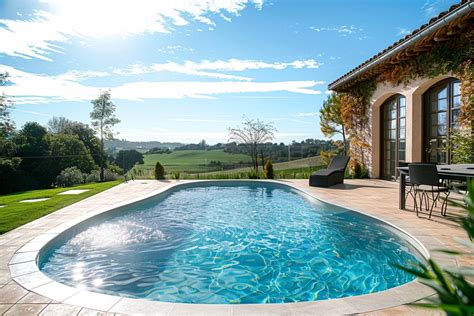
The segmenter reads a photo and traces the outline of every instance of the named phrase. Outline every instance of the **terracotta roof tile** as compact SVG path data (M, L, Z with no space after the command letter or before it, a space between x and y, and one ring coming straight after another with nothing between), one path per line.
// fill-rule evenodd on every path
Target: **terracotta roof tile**
M462 0L457 4L452 5L447 11L442 12L437 16L430 19L429 22L422 25L417 29L412 32L401 39L397 41L380 52L359 65L348 72L331 83L330 82L329 87L337 84L341 80L349 76L358 70L374 60L377 59L389 51L412 38L420 32L429 26L433 24L445 16L451 13L460 7L467 4L472 2L474 0Z

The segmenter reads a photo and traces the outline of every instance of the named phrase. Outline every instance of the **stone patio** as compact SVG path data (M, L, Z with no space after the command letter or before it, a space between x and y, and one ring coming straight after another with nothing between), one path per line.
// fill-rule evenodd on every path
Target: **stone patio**
M31 277L35 272L27 265L20 264L31 262L35 247L45 242L38 236L53 229L60 228L64 223L107 208L152 194L158 190L175 185L178 181L149 181L139 180L125 183L69 206L0 236L0 314L13 315L101 315L105 312L84 307L88 305L79 303L74 295L63 292L63 297L48 298L47 291L37 291L46 296L39 295L22 287L11 278L22 280L22 284L31 289L42 286L27 283L35 279ZM457 237L466 238L462 229L455 223L455 219L460 215L460 211L448 206L448 217L441 217L438 210L434 211L432 219L428 220L426 215L416 217L409 203L406 211L398 210L398 184L380 180L348 180L345 184L326 189L309 187L306 180L280 180L323 200L363 212L389 222L406 231L419 240L430 252L432 257L444 265L474 265L474 259L465 257L453 258L431 251L438 248L462 249L454 239ZM394 297L378 295L378 293L354 298L345 305L356 304L366 307L360 308L368 315L443 315L435 311L418 309L403 305ZM292 306L274 305L266 305L265 313L288 315L307 314L331 314L331 306L337 302L321 301L317 310L310 302ZM187 307L161 309L161 314L222 314L217 307L188 305ZM231 309L231 314L261 314L262 310L256 306L248 306ZM126 310L127 300L122 298L119 303L111 304L110 308L106 308L110 315ZM136 312L154 313L145 301ZM374 300L379 300L378 305L389 307L375 312L371 307ZM426 290L426 295L430 294L431 290ZM419 295L419 286L415 294ZM70 305L59 301L68 301ZM410 293L399 293L406 295Z

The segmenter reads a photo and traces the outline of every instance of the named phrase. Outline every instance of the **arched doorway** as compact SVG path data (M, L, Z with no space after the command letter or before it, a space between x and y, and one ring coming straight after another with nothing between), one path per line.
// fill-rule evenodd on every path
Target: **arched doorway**
M397 168L400 161L405 161L406 141L406 104L405 97L401 95L395 95L384 102L381 108L381 123L382 128L381 147L382 151L381 158L381 177L390 180L395 180L397 177Z
M450 152L447 143L450 130L457 127L458 123L458 117L461 105L460 90L460 81L454 78L449 78L433 85L423 96L424 136L424 161L442 163L450 163Z

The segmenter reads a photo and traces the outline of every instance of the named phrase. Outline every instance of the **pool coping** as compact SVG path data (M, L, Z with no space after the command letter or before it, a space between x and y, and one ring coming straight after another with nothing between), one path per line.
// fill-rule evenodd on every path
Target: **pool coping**
M209 314L236 314L261 313L282 314L305 313L314 312L330 314L350 314L367 312L407 304L434 295L434 291L415 280L394 288L375 293L341 298L306 302L270 304L196 304L163 302L105 294L72 287L53 280L40 271L37 262L41 250L59 235L75 225L100 214L156 196L178 186L191 183L256 182L274 183L290 187L299 193L307 195L317 200L360 213L383 222L399 231L409 238L409 242L426 258L430 257L429 251L418 239L405 230L381 218L357 209L330 202L290 183L273 180L224 179L226 180L188 180L176 181L142 196L108 206L76 217L63 223L56 227L38 235L15 252L9 263L10 274L13 280L26 289L59 302L113 313L134 314L150 313L166 315L170 313L180 314L197 312Z

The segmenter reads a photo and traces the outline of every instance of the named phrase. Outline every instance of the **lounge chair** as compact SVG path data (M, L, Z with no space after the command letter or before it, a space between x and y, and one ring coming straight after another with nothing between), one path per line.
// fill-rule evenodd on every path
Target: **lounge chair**
M345 156L335 156L331 161L327 169L321 169L312 174L309 179L309 185L317 187L327 187L338 184L343 184L344 178L345 169L349 161L349 157Z

